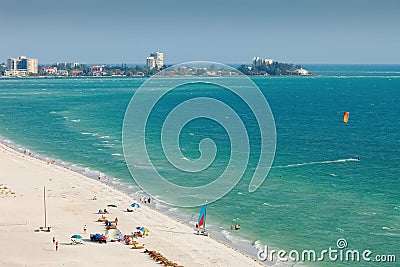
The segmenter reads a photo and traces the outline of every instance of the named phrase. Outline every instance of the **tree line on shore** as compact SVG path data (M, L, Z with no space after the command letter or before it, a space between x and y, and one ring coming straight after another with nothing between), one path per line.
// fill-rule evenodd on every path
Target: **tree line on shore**
M272 64L264 64L256 66L255 65L249 66L243 64L238 68L239 72L240 70L243 74L251 76L256 75L270 75L274 76L287 75L299 75L297 74L296 74L295 70L303 68L299 65L294 66L293 64L276 62L272 62Z

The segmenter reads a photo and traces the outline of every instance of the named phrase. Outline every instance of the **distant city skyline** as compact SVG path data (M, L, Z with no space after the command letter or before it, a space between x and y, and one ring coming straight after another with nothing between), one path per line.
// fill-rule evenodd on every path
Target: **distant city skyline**
M101 0L39 1L22 0L18 1L4 1L0 10L3 25L0 29L0 62L22 55L39 59L39 64L49 64L57 62L77 62L89 64L99 63L104 64L146 64L146 57L155 50L165 53L164 63L168 64L199 60L213 61L231 64L244 63L251 64L254 56L297 64L400 64L400 54L397 49L400 45L400 1L394 0L376 1L346 0L328 1L306 0L293 2L287 1L250 1L245 3L237 1L185 1L181 0L140 2L125 0L107 1Z

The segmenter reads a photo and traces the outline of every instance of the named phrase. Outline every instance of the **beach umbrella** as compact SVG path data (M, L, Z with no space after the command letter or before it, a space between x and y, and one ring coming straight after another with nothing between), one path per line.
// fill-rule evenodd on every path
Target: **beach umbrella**
M144 227L143 227L141 227L140 230L141 231L145 233L150 231L146 228Z
M70 237L72 238L77 239L81 239L84 237L80 236L82 235L76 234L72 236Z
M136 203L132 203L131 206L131 207L135 207L135 206L139 208L141 207L140 204Z
M117 208L116 207L118 206L114 204L109 204L106 206L111 207Z
M97 239L99 238L103 236L101 235L103 234L97 233L93 236Z

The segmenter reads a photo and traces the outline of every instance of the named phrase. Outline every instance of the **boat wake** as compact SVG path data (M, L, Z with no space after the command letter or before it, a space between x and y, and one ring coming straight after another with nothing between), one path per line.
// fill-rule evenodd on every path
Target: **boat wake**
M292 164L281 166L274 166L271 168L284 168L299 167L309 165L324 164L341 163L350 162L359 161L358 159L354 158L349 158L345 159L331 160L316 162L312 162L304 163Z

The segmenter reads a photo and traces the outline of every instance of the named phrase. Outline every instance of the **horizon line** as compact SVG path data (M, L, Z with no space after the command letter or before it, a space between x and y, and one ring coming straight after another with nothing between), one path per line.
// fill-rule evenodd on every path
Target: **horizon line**
M289 64L298 65L303 65L301 64L308 65L400 65L400 61L399 63L303 63L295 62L293 63L277 61L276 62ZM126 62L112 63L95 63L91 62L91 63L75 61L71 61L71 62L75 62L80 64L91 65L108 65L117 66L122 64L133 65L146 65L146 63L130 63ZM233 62L227 63L223 63L215 61L208 61L227 65L252 65L252 63L245 63L241 62L237 63ZM49 62L41 63L39 61L39 65L53 65L57 63L71 63L68 61L57 61L59 62L47 63ZM164 64L167 66L172 65L170 66L189 62L195 62L193 61L186 61L178 63L174 63ZM6 64L6 62L1 62L0 64Z

